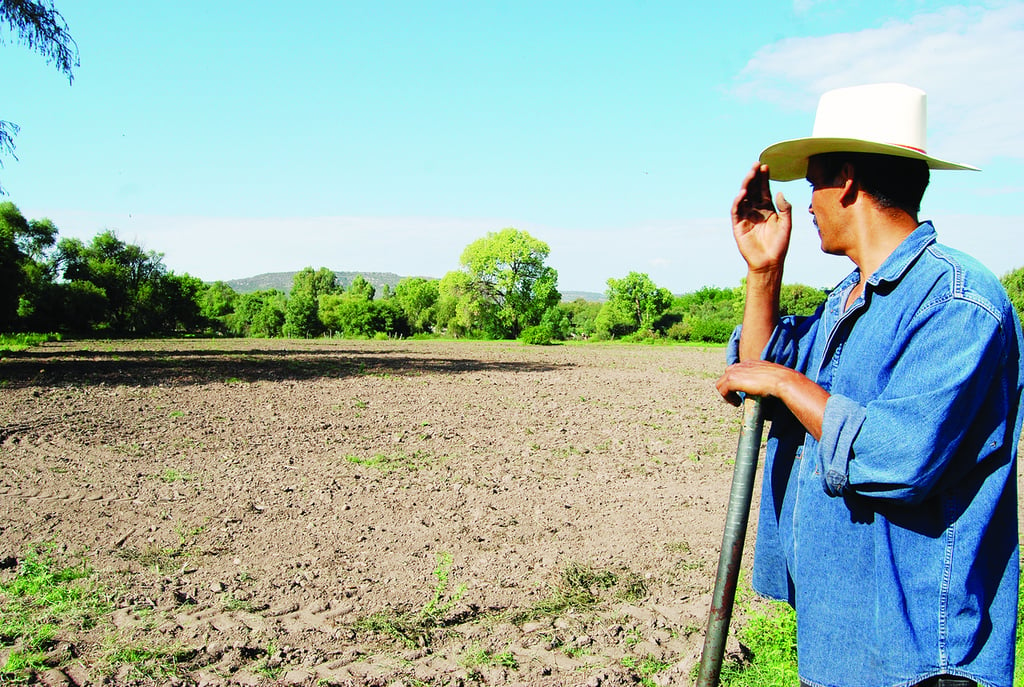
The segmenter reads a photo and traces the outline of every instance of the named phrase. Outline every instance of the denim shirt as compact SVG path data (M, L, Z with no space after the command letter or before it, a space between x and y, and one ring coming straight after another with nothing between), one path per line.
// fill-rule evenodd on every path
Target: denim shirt
M1017 521L1016 451L1021 425L1019 410L1022 386L1020 326L999 280L972 258L936 243L935 229L926 222L916 229L868 280L862 295L846 310L846 298L860 276L856 270L835 289L813 317L781 319L762 357L802 372L828 391L821 441L815 441L778 400L768 400L769 434L754 559L753 586L762 595L789 601L797 610L799 673L811 686L908 686L940 673L964 676L993 687L1012 687L1019 563ZM736 361L739 329L734 335L729 359Z

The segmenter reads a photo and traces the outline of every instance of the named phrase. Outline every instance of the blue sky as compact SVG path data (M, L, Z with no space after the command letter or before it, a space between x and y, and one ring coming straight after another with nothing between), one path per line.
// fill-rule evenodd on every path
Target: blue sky
M15 160L5 159L0 179L10 199L30 218L51 217L64 235L89 239L104 228L163 255L167 268L212 281L312 266L439 277L456 267L463 247L489 232L513 225L548 243L561 290L604 291L606 279L639 270L678 294L708 285L736 286L746 270L732 243L728 213L741 178L762 148L776 141L810 134L817 96L828 88L878 81L903 81L929 93L929 153L980 166L984 172L936 172L921 215L935 221L942 241L974 254L998 274L1024 265L1021 243L1024 140L1024 2L957 3L904 1L686 2L365 2L359 1L126 3L109 0L57 0L81 53L73 84L35 53L8 40L0 46L0 78L5 86L0 118L20 124ZM798 210L786 280L827 287L850 270L847 259L823 256L805 208L810 196L805 182L779 184Z

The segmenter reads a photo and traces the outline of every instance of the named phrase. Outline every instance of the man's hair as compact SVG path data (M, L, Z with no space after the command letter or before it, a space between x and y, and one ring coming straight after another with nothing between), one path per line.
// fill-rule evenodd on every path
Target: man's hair
M854 176L863 191L872 197L881 209L896 208L902 210L916 218L926 188L930 178L928 165L924 160L874 153L832 152L813 156L821 162L824 178L836 179L845 163L850 163L854 169Z

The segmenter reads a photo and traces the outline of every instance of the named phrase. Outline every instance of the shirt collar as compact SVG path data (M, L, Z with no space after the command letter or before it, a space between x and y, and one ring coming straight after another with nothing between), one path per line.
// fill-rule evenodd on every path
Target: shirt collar
M884 281L893 282L900 280L915 260L931 245L937 241L937 234L930 221L925 221L918 226L889 256L874 274L869 277L868 282L874 286Z

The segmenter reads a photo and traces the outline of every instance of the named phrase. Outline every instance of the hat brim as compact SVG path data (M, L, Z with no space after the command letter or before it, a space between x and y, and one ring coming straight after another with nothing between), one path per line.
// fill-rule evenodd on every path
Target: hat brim
M980 171L977 167L946 161L932 157L921 151L901 146L848 138L809 137L780 142L766 148L760 155L760 162L768 166L770 179L778 181L788 181L804 178L807 172L808 160L813 155L832 152L847 152L883 154L926 161L930 169L943 170L963 170Z

